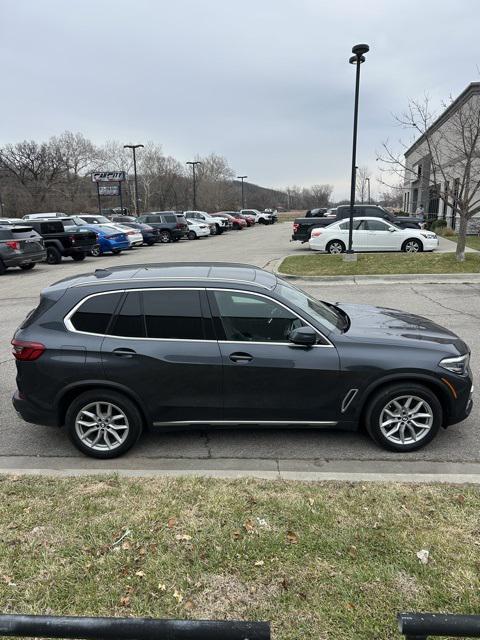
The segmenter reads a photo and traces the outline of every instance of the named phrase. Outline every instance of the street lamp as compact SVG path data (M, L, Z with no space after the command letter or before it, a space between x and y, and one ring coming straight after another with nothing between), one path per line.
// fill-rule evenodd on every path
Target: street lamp
M133 153L134 173L135 198L135 213L137 217L139 214L139 209L138 186L137 178L136 159L136 148L142 148L145 146L142 144L135 145L124 145L124 148L128 148L132 149Z
M352 49L353 56L350 56L349 63L356 65L356 80L355 91L354 116L352 155L351 186L350 205L349 236L347 254L353 254L352 243L353 245L353 213L355 197L356 169L356 157L357 135L358 113L359 88L360 76L360 66L365 60L364 56L369 50L368 44L357 44Z
M193 210L196 210L196 174L195 169L196 165L203 164L199 161L187 161L186 164L192 166L193 178Z
M365 179L368 184L368 204L371 204L371 200L370 183L370 179L371 178L367 177Z
M241 180L241 193L242 205L242 209L245 209L244 194L244 178L245 180L248 176L246 175L242 175L244 176L236 176L238 177L236 178Z

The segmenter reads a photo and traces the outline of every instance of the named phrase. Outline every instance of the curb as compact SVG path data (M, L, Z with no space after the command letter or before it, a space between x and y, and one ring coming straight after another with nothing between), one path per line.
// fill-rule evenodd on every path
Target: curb
M295 281L316 282L328 285L329 284L343 283L360 285L363 284L378 284L385 283L408 284L412 283L431 284L448 284L453 282L459 284L480 284L480 273L450 274L386 274L343 276L322 276L294 275L282 273L282 272L274 269L273 273L285 279Z

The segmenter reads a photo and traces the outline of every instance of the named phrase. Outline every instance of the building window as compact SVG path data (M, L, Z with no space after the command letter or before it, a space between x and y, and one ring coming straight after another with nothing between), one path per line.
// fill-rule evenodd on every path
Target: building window
M435 185L429 188L429 196L428 213L434 214L438 215L439 209L439 189L437 185Z
M420 180L422 176L422 166L423 165L419 164L417 166L417 179Z

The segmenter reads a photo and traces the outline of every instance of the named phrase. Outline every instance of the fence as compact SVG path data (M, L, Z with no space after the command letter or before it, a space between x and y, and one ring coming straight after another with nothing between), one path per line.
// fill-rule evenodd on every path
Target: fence
M115 618L35 616L25 615L0 615L0 636L11 636L57 638L66 638L116 640L270 640L270 624L265 622L189 620L162 620L147 618Z
M452 637L475 638L480 637L480 615L458 615L423 613L400 613L397 617L400 633L404 635L406 640L426 640L429 636L439 637L443 637L447 636Z

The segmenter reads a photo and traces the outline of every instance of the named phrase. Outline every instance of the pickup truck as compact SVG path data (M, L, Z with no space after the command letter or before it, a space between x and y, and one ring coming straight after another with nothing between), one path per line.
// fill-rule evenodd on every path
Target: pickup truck
M292 240L298 240L304 242L309 242L311 233L314 228L325 227L341 219L349 218L350 214L350 205L342 205L337 207L335 217L316 217L298 218L294 220L293 229ZM423 228L424 220L423 216L396 216L388 211L379 206L373 205L355 205L353 215L357 217L370 216L385 219L401 228Z
M64 225L62 221L57 219L48 219L44 220L34 219L30 219L28 223L43 239L47 254L46 261L49 264L56 264L60 263L63 257L70 257L75 261L82 261L86 255L89 255L92 248L97 242L96 234L92 231L65 231Z

